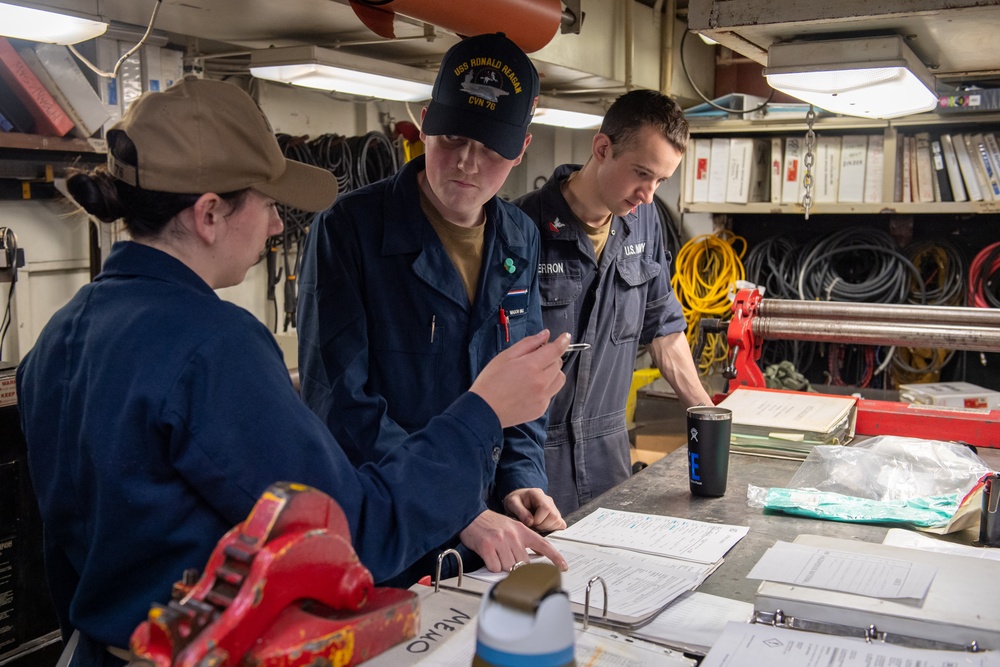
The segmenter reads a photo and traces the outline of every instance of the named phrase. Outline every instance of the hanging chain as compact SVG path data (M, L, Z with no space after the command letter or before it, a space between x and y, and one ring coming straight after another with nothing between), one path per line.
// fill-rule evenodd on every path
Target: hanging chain
M813 203L812 190L813 192L813 177L814 151L816 136L813 128L816 115L814 108L811 104L806 116L807 126L807 131L805 137L805 154L803 160L804 169L803 184L803 190L804 190L802 202L805 212L805 220L809 220L810 209Z

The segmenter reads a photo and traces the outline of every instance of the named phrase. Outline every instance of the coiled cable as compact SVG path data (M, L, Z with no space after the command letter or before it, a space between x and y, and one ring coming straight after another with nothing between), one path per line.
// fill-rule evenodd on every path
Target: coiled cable
M693 238L683 245L677 255L675 272L671 280L671 284L682 308L687 325L687 341L693 351L698 346L699 324L702 317L725 317L731 310L730 292L735 288L735 281L745 279L745 271L742 259L747 249L745 239L730 232L723 232L717 235L704 235ZM724 334L705 333L705 342L700 357L695 360L701 374L706 375L721 368L727 359L728 348Z
M963 306L965 297L965 263L961 253L952 243L943 239L913 243L907 247L905 253L917 269L921 279L921 286L912 281L908 299L910 303L920 303L922 285L924 297L927 303L932 305ZM891 352L891 364L893 381L897 385L906 383L939 381L943 370L955 356L955 350L924 348L900 347Z
M344 137L334 134L325 134L313 140L279 133L276 137L285 157L326 169L336 177L339 193L347 192L390 176L398 170L399 165L396 147L386 135L380 132L371 132L359 137ZM268 300L273 302L275 314L275 331L277 331L277 305L275 297L276 286L284 277L284 332L295 326L297 311L297 280L300 268L304 237L315 214L279 204L278 210L284 224L283 232L268 241ZM283 262L280 269L272 255L280 246Z
M911 278L915 277L917 283L922 285L920 274L908 258L895 249L895 241L888 233L877 229L852 227L818 239L804 250L805 256L798 268L797 289L799 298L805 300L846 301L870 303L904 303L908 296ZM919 303L926 303L926 297L922 295Z
M676 261L682 244L680 231L665 202L658 196L654 194L653 201L660 218L663 235L663 242L665 251L672 260L669 264L671 278L676 271Z
M1000 242L996 242L982 249L974 258L970 266L968 290L968 306L988 308L1000 308Z

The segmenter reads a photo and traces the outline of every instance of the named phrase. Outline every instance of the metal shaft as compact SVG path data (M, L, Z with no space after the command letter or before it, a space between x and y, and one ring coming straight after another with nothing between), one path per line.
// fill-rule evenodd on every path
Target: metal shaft
M1000 352L1000 327L954 326L933 324L853 322L830 319L793 319L773 317L757 317L752 324L753 333L760 340L802 340L873 345L892 345L909 347L953 349L989 352Z
M760 316L768 317L887 322L910 322L923 325L938 324L947 326L966 325L985 327L1000 327L1000 309L894 304L878 304L768 299L763 299L759 306Z

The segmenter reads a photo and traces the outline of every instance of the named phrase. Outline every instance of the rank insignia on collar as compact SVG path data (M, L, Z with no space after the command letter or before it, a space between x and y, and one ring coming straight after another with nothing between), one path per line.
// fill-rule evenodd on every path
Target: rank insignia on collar
M565 227L565 224L560 221L557 216L555 219L548 223L548 227L552 233L557 234L559 233L561 229Z

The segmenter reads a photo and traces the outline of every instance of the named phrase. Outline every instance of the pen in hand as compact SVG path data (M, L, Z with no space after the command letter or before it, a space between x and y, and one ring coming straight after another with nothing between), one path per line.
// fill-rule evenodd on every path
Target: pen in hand
M565 361L572 353L589 349L591 345L587 343L571 343L567 348L562 357Z

